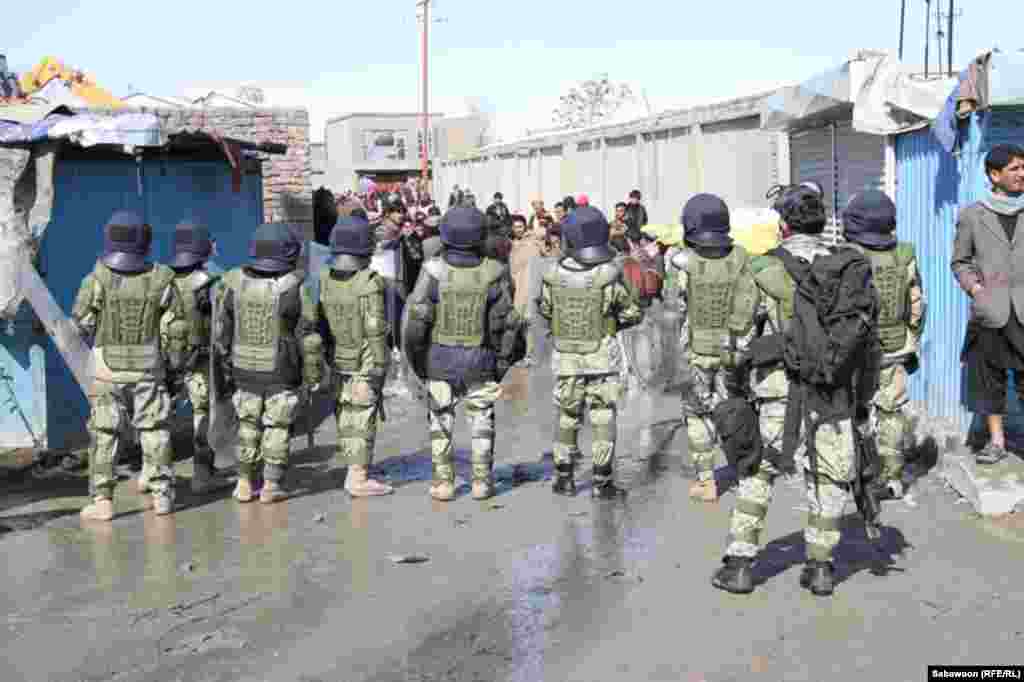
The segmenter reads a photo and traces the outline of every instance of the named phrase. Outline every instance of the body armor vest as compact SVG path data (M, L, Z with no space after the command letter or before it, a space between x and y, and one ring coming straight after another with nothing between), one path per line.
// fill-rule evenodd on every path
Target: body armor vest
M874 284L879 295L880 305L878 324L878 330L883 349L887 353L899 352L905 345L909 329L907 323L907 268L913 257L913 249L910 244L900 243L895 248L884 251L863 249L872 264Z
M613 283L620 274L615 265L605 264L584 272L575 273L559 267L548 277L551 290L553 313L551 327L555 348L562 353L589 354L598 351L601 343L606 337L615 335L617 328L616 320L605 312L605 288Z
M184 300L185 317L189 327L189 344L191 348L199 349L204 354L209 350L211 339L211 317L199 311L199 301L200 295L206 295L205 290L212 286L213 278L206 270L199 269L188 274L176 276L176 283Z
M348 279L340 280L332 278L328 267L320 273L320 289L321 303L334 340L334 367L341 372L359 372L366 333L364 318L367 308L364 302L365 297L380 296L383 290L375 272L369 269L360 270Z
M467 268L457 268L442 262L437 272L439 301L434 325L432 331L432 343L441 345L467 347L479 347L483 345L487 326L487 300L490 287L500 276L503 269L500 263L486 257L478 266Z
M302 277L293 271L277 279L251 277L238 268L227 275L227 285L234 293L234 329L232 351L232 364L237 369L250 372L270 374L278 370L282 336L287 333L280 312L281 296L301 283Z
M104 361L110 369L117 371L143 372L156 370L160 364L160 331L161 303L168 286L173 284L174 272L163 265L155 265L149 272L127 275L118 273L98 264L93 274L104 290L104 303L96 338L96 345L102 348Z
M753 264L754 277L757 284L767 295L771 299L775 312L775 317L781 328L777 329L778 334L787 331L794 316L795 294L796 283L786 270L782 260L775 256L762 255L754 259Z
M698 355L717 356L725 349L724 344L734 334L741 335L747 333L752 325L756 298L755 284L750 274L748 256L745 250L737 245L723 258L706 258L694 251L687 260L687 306L690 334L690 348Z

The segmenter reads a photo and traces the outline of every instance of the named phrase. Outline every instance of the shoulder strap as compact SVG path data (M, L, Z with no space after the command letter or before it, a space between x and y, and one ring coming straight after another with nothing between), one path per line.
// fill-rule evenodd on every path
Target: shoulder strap
M810 272L810 264L798 258L788 251L777 246L766 254L779 258L782 262L787 272L796 283L799 286Z

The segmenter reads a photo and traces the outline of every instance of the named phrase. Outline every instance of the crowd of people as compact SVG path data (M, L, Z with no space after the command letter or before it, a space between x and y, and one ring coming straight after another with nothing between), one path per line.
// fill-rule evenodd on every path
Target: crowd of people
M195 416L196 491L232 485L237 502L286 500L292 427L304 397L327 389L336 405L339 456L348 469L345 488L354 498L391 494L391 486L370 476L384 384L396 348L426 391L433 466L430 497L444 503L456 498L453 433L456 405L464 404L472 435L472 498L483 500L494 495L495 402L501 398L503 375L528 356L529 326L540 325L551 338L556 410L554 494L575 496L582 423L591 423L592 496L613 501L627 492L614 483L617 423L623 361L617 335L642 323L667 265L675 272L682 324L679 342L692 375L681 396L683 424L697 475L689 495L710 504L721 497L714 466L725 458L740 478L723 564L711 577L714 587L742 595L755 590L753 573L775 481L785 473L803 476L809 510L804 534L808 555L799 585L818 596L831 595L845 504L853 496L870 538L877 536L881 502L902 497L906 478L908 377L919 369L927 305L913 245L896 240L896 208L886 194L870 189L855 195L841 213L844 241L835 247L825 236L827 213L821 187L808 183L778 189L779 245L755 256L732 240L729 207L717 196L699 193L683 206L681 246L665 251L643 229L647 219L638 192L616 207L611 221L583 195L556 203L551 216L537 200L529 218L509 210L499 192L483 212L470 191L456 187L443 214L428 196L388 197L372 217L363 197L343 196L328 241L331 259L319 272L304 273L300 267L301 239L287 224L260 225L252 238L248 263L217 280L205 270L212 249L208 228L193 222L179 224L169 267L147 261L153 231L134 214L118 211L105 228L105 252L78 292L72 321L98 351L90 422L92 503L82 511L83 520L108 521L114 517L114 457L129 416L145 453L138 489L150 493L157 515L174 512L169 426L170 394L179 389L191 400ZM1024 149L1001 144L987 155L988 196L961 212L952 267L974 310L963 356L981 375L991 436L977 463L994 464L1007 456L1003 429L1006 370L1024 368L1021 322L1024 289L1015 276L1013 255L1024 220ZM239 464L236 482L215 470L207 436L209 404L230 395L238 418ZM536 301L525 301L520 269L535 256L557 256L545 271ZM317 294L302 283L318 278Z

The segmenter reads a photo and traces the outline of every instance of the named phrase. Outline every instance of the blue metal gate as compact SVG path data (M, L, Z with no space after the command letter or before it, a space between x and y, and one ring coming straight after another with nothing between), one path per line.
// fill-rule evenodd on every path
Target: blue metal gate
M216 262L226 269L240 264L246 258L249 239L256 226L263 222L262 181L261 174L243 174L240 192L233 192L231 169L224 161L145 160L141 165L141 178L135 160L77 160L57 161L53 215L42 243L40 267L57 303L69 314L82 279L90 272L103 249L102 227L116 209L136 210L154 229L153 259L165 262L170 257L173 227L184 218L202 218L217 241ZM46 417L50 449L61 450L82 445L86 440L87 401L51 342L46 344Z

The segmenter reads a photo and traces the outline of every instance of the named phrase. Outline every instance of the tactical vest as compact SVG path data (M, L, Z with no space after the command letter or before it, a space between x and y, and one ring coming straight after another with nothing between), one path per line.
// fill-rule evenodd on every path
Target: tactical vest
M301 273L291 272L277 279L251 277L240 268L227 273L226 284L234 293L234 328L232 354L232 363L234 368L250 372L269 374L277 372L281 351L281 338L289 332L284 328L285 323L280 313L282 295L301 284L303 278Z
M776 331L781 333L787 330L794 315L795 289L795 282L786 270L782 260L775 256L761 255L752 259L752 270L757 285L767 294L775 308L776 318L782 327Z
M204 352L209 350L211 336L211 317L199 311L199 293L204 287L211 286L214 279L206 270L199 269L188 274L176 276L176 283L184 300L185 317L189 327L189 343L191 348L197 348Z
M755 284L749 269L749 256L743 248L737 245L724 258L706 258L693 250L687 261L687 311L690 334L690 348L699 355L718 356L724 349L724 344L731 334L743 335L752 327L756 295Z
M868 249L863 250L872 264L874 284L879 295L880 303L878 330L883 349L887 353L899 352L905 345L909 331L907 320L907 269L914 257L912 244L900 243L895 248L883 251Z
M605 312L605 289L619 278L619 270L614 266L606 264L581 273L573 273L558 267L549 276L553 309L551 328L555 347L560 353L589 354L598 351L603 340L609 336L614 336L617 330L616 320Z
M97 265L93 275L104 291L104 302L96 337L96 345L102 349L104 361L112 371L150 372L160 367L160 331L161 303L167 288L173 284L174 272L164 265L155 265L149 272L127 275L116 272L102 265Z
M430 271L438 280L439 301L432 331L432 343L441 345L467 347L479 347L483 345L486 327L487 300L490 287L502 274L503 266L495 260L484 258L480 265L468 268L456 268L442 261L436 271Z
M329 268L324 268L320 274L320 300L334 340L334 361L336 369L341 372L356 372L360 370L362 354L366 333L364 318L367 308L364 304L364 299L373 296L381 296L383 289L377 273L369 269L360 270L347 280L332 279Z

